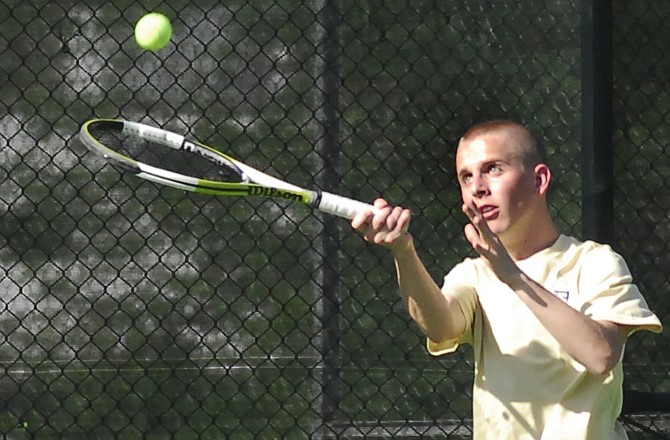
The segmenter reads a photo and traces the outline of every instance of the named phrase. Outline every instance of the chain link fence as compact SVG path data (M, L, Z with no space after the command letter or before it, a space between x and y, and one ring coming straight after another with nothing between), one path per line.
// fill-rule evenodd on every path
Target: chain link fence
M663 24L670 16L670 1L630 4L623 2L613 2L613 72L614 82L613 105L614 127L615 218L616 246L625 257L641 288L663 322L668 322L668 299L666 293L670 287L670 244L670 132L670 94L667 86L670 70L670 58L660 50L670 39L670 30ZM628 387L648 391L668 391L668 355L664 349L668 342L667 328L661 336L642 335L628 343L625 366ZM630 438L670 438L667 418L653 414L645 422L656 428L657 436L644 436L636 428Z
M74 138L82 122L92 117L121 118L145 122L188 134L298 185L315 187L368 201L380 195L415 211L413 230L424 260L435 280L470 251L462 236L463 219L453 166L456 140L473 122L502 117L526 122L543 136L557 180L550 202L562 232L580 235L580 18L578 1L501 0L497 1L306 0L148 1L3 0L0 6L0 368L0 430L7 439L87 439L466 438L470 437L472 357L467 348L446 358L430 358L398 295L389 253L364 243L344 221L300 207L253 199L225 199L185 193L121 175L87 152ZM615 246L626 258L649 303L664 322L669 311L670 173L670 93L667 86L670 1L614 3ZM632 336L625 356L626 387L647 391L669 391L667 334ZM159 11L171 18L175 32L170 46L156 53L141 51L132 39L133 24L148 11ZM661 433L665 419L646 416L641 423ZM648 436L631 425L631 439Z

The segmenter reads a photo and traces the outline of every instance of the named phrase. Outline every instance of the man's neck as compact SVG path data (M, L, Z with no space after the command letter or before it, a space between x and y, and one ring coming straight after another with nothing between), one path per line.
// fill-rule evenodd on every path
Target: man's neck
M523 260L553 245L559 237L559 233L551 219L545 219L545 221L540 221L535 223L532 228L527 228L519 234L514 234L516 237L509 235L500 238L512 258L518 261Z

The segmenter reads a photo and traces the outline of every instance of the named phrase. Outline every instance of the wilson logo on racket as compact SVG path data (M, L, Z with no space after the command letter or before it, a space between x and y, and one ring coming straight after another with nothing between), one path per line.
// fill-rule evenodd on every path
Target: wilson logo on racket
M303 202L304 197L298 194L293 193L281 190L276 188L256 186L253 186L248 188L248 194L251 196L257 196L278 198L286 200L293 202Z

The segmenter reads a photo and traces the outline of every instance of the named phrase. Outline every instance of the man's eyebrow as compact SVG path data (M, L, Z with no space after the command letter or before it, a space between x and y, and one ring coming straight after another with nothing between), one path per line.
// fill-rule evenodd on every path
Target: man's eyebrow
M467 174L471 174L471 172L470 170L466 168L461 168L463 169L457 170L457 176L460 177L461 177Z
M506 164L510 162L506 160L499 158L494 158L496 159L492 159L482 162L475 163L472 167L463 168L457 172L460 174L466 173L471 171L468 170L471 168L479 169L477 168L482 168L495 164Z

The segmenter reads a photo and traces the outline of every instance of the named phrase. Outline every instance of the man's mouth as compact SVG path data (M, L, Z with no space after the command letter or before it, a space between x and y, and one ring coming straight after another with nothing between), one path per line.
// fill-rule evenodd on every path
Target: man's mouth
M490 205L485 205L478 208L480 212L485 220L490 220L496 218L498 214L498 210L497 207Z

